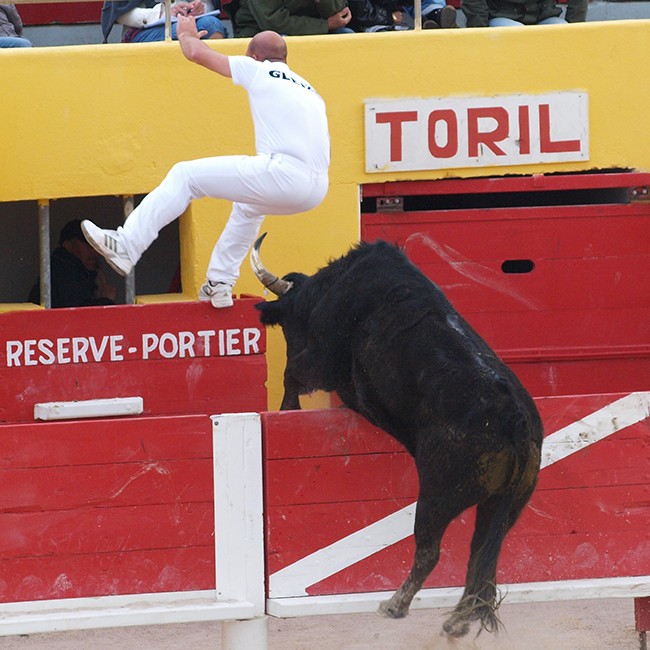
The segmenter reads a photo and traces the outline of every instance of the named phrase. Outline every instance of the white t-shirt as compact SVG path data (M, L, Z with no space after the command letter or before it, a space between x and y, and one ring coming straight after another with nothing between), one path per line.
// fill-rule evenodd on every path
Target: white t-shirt
M257 153L284 153L299 159L314 171L325 171L330 165L330 142L325 103L307 81L292 71L285 63L268 61L259 62L247 56L231 56L229 59L233 82L243 87L248 93L255 132Z

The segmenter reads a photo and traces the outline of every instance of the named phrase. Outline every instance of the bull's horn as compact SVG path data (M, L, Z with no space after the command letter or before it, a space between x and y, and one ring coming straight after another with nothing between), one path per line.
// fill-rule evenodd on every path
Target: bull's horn
M264 239L267 233L263 233L255 242L251 251L250 260L252 268L256 276L265 287L278 296L284 295L293 285L292 283L279 278L266 269L260 259L259 250Z

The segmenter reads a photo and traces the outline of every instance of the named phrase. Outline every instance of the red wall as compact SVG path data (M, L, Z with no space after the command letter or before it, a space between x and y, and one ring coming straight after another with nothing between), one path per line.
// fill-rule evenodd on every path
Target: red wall
M391 438L349 410L271 413L264 416L266 530L267 534L267 570L269 575L413 503L417 497L417 477L411 457ZM631 425L541 470L538 487L519 521L507 537L499 561L498 582L509 583L650 575L650 514L647 507L650 494L646 471L650 464L650 419ZM335 594L395 590L410 570L414 545L411 536L307 588L310 595ZM426 583L427 587L463 586L475 513L472 508L453 521L443 540L440 562ZM556 397L536 400L548 435L617 400L620 395Z
M0 319L2 383L0 447L0 602L215 588L212 456L212 427L210 415L226 412L259 411L266 408L265 330L259 325L253 299L238 300L232 309L217 310L201 303L68 309L4 314ZM34 403L129 396L142 395L145 413L140 416L37 423L33 418ZM71 340L93 338L98 350L106 336L120 342L122 360L109 361L108 345L99 359L75 363L38 363L38 354L28 356L31 365L14 365L19 357L6 354L9 347L15 350L19 342L61 339L61 360L70 359ZM173 339L207 330L216 332L209 356L203 343L185 347L185 355L173 354ZM257 352L243 355L241 331L259 329ZM165 336L169 347L145 354L142 341ZM218 344L220 332L232 355L222 355ZM51 356L41 353L42 360L49 361Z

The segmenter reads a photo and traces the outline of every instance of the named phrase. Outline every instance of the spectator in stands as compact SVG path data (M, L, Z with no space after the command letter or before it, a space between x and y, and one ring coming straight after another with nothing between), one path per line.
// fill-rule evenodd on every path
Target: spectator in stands
M407 23L404 19L404 11L413 16L413 2L408 0L404 2L396 2L392 0L349 0L349 6L352 13L351 27L358 32L372 32L411 29L412 22ZM445 5L444 0L422 0L422 25L424 29L431 29L456 27L456 11L454 7Z
M81 220L75 219L65 224L60 233L59 244L51 253L51 308L105 305L115 304L117 289L107 281L103 273L103 259L87 242L81 229ZM29 295L28 301L40 304L40 282L38 278Z
M5 5L0 5L0 48L32 47L32 43L27 39L21 36L23 32L23 24L20 16L16 8L12 3Z
M422 24L422 29L456 28L457 24L456 9L452 6L446 4L445 0L422 0L421 6ZM412 17L414 13L412 1L405 4L407 10Z
M563 24L567 22L561 17L562 9L552 0L463 0L462 10L467 19L467 27L491 27L557 24Z
M588 5L588 0L567 0L565 18L568 23L581 22L585 22L587 17Z
M122 42L144 42L163 41L165 37L165 3L158 0L119 0L114 2L110 1L104 2L101 18L101 24L105 42L107 42L109 34L116 23L123 26ZM225 24L215 15L206 14L206 7L201 0L178 0L171 5L171 13L173 18L179 15L188 16L195 16L198 30L205 30L204 39L218 39L227 38L228 34ZM171 35L173 40L177 40L176 29L176 21L171 24ZM156 23L153 27L150 23Z
M260 32L269 30L284 35L308 35L353 32L348 26L352 16L346 0L240 0L239 5L234 17L235 35L239 37L251 37Z
M349 26L356 32L373 32L388 31L408 29L403 23L403 14L401 5L388 0L348 0L349 7L351 11L352 17Z

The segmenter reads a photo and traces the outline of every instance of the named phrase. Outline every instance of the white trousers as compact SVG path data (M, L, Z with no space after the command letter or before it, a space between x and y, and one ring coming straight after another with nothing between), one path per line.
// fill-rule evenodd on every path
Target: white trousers
M208 197L233 201L232 210L226 225L213 250L207 272L208 280L233 284L238 278L241 264L258 235L261 224L266 214L292 214L312 209L321 203L328 190L328 172L314 172L300 161L283 153L251 156L240 155L205 158L175 164L160 185L144 198L119 229L131 259L135 263L157 237L160 230L182 214L193 199Z

